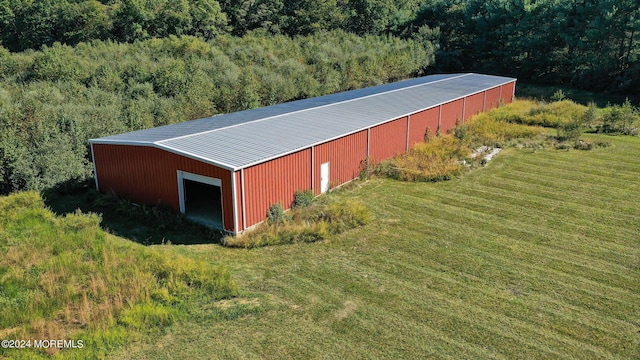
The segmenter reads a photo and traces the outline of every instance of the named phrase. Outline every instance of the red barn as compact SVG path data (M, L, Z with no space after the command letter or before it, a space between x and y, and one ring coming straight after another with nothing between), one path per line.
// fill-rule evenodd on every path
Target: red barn
M136 202L167 205L197 221L237 234L263 221L269 206L279 202L288 207L293 201L294 191L312 189L316 195L350 181L359 175L362 161L366 159L377 162L406 151L413 144L423 140L427 127L433 133L446 132L473 115L513 100L516 79L478 74L448 74L427 76L378 86L212 117L90 140L95 170L96 185L100 191L124 197Z

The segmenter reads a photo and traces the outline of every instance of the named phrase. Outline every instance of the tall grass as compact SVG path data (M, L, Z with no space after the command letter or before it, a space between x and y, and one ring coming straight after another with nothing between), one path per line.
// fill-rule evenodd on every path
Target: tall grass
M427 142L414 145L408 152L388 161L384 162L377 168L376 173L400 180L409 181L426 181L443 180L448 179L460 173L462 169L458 159L468 156L471 152L470 148L452 135L443 135L438 137L432 138Z
M607 119L609 115L621 107L616 106L598 110L595 105L585 106L577 104L569 100L562 100L549 103L526 100L517 100L512 103L475 116L453 129L452 134L427 138L425 143L417 143L406 153L378 165L375 173L403 181L432 181L447 180L462 173L467 169L472 169L476 163L483 163L481 157L471 156L473 151L480 146L499 147L513 146L526 147L543 147L554 146L560 149L572 148L587 150L600 146L608 146L608 142L600 139L593 142L580 140L582 133L586 128L598 129L602 128L603 119ZM617 116L626 119L626 129L633 129L625 133L638 132L634 124L638 122L634 116ZM559 136L544 136L547 131L544 127L555 127ZM627 105L629 114L637 114L637 110ZM614 121L621 124L622 120Z
M556 127L576 119L580 119L584 117L588 107L583 105L577 104L570 100L565 100L548 103L529 100L517 100L510 104L493 110L488 114L497 121L548 127Z
M451 134L427 138L425 142L416 144L406 153L380 164L376 170L377 174L405 181L432 181L447 180L460 174L465 170L464 164L474 164L474 160L471 156L474 148L483 145L495 147L502 147L522 140L535 138L545 132L543 128L536 126L530 126L502 121L499 118L511 119L517 114L521 114L531 110L530 104L517 102L510 111L502 110L513 106L510 105L500 108L501 112L494 111L477 115L464 124L458 125Z
M369 223L372 219L371 212L361 202L354 200L336 202L327 198L331 196L327 194L320 199L309 202L304 201L304 205L299 204L278 222L266 221L259 225L254 229L241 236L236 237L228 236L223 239L223 245L230 247L252 248L273 245L316 242L326 239L331 236Z
M482 113L477 115L472 118L463 126L467 126L468 142L473 145L485 145L497 147L501 147L505 146L510 142L515 140L530 139L535 137L545 132L544 128L537 126L529 126L513 123L499 121L495 113L492 112L488 113Z
M233 296L236 289L225 266L216 267L181 256L168 257L163 251L116 240L100 228L100 217L95 214L72 213L60 218L44 207L43 200L36 192L24 192L0 198L0 331L4 338L27 339L67 339L78 336L88 339L96 337L112 337L115 345L125 342L130 337L141 336L160 329L178 317L181 311L179 306L192 296L206 296L214 300ZM16 355L8 350L0 349L0 357ZM86 356L96 356L88 346ZM128 335L122 336L116 335L121 331Z

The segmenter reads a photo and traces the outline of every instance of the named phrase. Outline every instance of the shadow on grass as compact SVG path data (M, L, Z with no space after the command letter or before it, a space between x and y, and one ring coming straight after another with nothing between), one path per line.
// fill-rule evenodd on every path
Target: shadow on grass
M138 205L122 199L98 193L93 187L93 181L80 182L71 181L41 192L45 203L56 215L63 215L74 212L78 209L84 213L92 212L102 216L101 228L110 233L144 245L166 244L167 243L184 245L205 244L220 244L224 235L221 231L213 230L187 220L180 214L168 208L144 205Z

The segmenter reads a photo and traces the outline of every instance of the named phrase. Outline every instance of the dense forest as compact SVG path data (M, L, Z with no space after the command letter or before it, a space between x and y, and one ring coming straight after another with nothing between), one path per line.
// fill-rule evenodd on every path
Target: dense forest
M87 142L89 138L165 124L377 84L426 73L472 71L512 76L526 81L635 95L640 86L640 10L635 0L481 0L89 0L0 0L0 194L23 189L44 189L69 180L89 178L92 170Z
M0 53L0 185L0 192L5 193L21 189L43 189L71 179L81 180L91 175L90 153L87 140L96 137L168 124L220 113L230 112L393 81L416 73L433 61L434 53L415 41L383 36L360 37L337 30L303 37L272 36L261 33L249 33L242 38L225 35L217 37L215 42L208 42L196 37L171 37L141 41L132 44L96 41L70 46L55 44L36 52L9 53L6 49Z
M294 36L341 29L359 35L388 35L432 41L439 47L437 59L431 70L494 72L539 82L568 84L586 89L628 92L640 88L640 7L635 0L389 0L109 0L0 0L0 43L12 52L40 48L58 42L71 45L98 39L125 42L172 35L193 35L209 40L221 34L243 35L252 30L261 29L270 34Z

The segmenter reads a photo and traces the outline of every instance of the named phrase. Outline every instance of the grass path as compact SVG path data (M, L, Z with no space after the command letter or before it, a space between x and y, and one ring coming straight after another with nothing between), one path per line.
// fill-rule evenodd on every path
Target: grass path
M612 138L614 146L590 151L523 150L507 149L487 167L452 182L418 184L376 179L340 192L336 196L358 197L376 213L376 222L324 243L273 247L251 250L232 250L210 245L162 247L167 251L227 263L244 292L244 298L221 304L202 303L195 316L174 326L152 343L137 343L115 354L113 358L363 358L628 359L640 357L640 138Z

